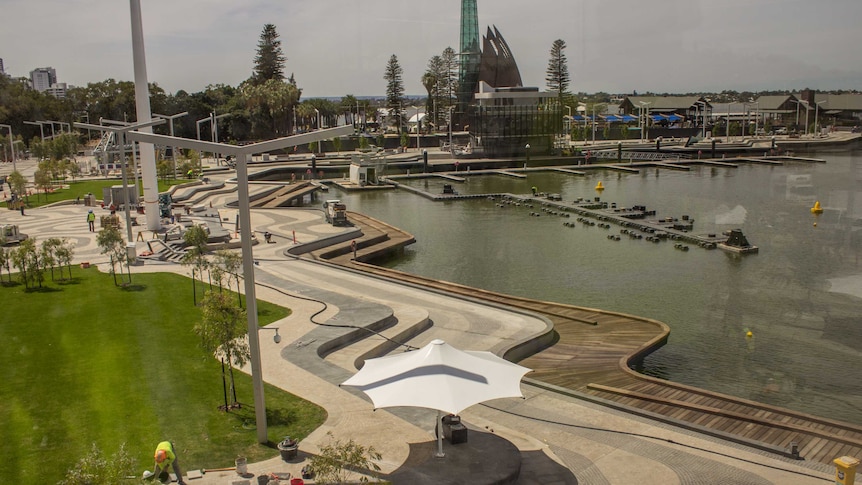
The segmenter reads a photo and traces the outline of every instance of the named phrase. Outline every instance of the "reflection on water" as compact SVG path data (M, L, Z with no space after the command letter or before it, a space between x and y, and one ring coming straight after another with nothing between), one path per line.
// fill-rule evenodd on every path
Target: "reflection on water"
M543 192L560 193L565 201L598 195L593 189L599 180L605 186L601 199L625 207L645 205L660 217L688 216L695 220L695 233L710 233L741 227L750 242L760 247L760 253L741 257L718 250L677 251L670 242L655 244L640 240L609 241L608 233L619 233L619 228L566 227L559 216L530 217L528 207L498 207L488 199L436 203L403 191L340 195L350 209L366 213L413 233L418 242L407 249L405 256L383 264L405 271L505 293L641 315L666 322L672 329L668 344L644 360L642 372L671 380L815 414L862 424L862 297L862 271L858 258L862 249L862 195L858 196L862 175L862 151L815 154L829 161L825 164L794 163L782 166L740 164L738 168L695 167L689 172L647 169L635 174L597 172L581 177L549 172L531 174L524 180L500 176L473 177L454 188L461 193L528 193L533 185ZM431 179L410 182L438 194L447 181ZM817 199L825 209L817 218L809 210ZM840 278L840 293L831 291L830 279Z

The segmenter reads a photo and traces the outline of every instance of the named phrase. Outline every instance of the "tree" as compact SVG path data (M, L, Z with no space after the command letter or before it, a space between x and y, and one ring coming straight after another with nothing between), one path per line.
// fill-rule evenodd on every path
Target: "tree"
M194 326L194 331L201 339L201 348L210 355L215 355L221 360L223 387L225 382L224 367L226 362L230 370L230 385L232 401L228 403L228 393L226 387L224 394L225 400L223 410L228 410L239 406L236 396L233 372L233 366L243 366L251 358L250 349L247 339L242 338L246 332L245 323L247 314L244 310L233 305L225 294L211 290L206 292L201 304L202 320Z
M442 60L443 70L445 73L445 79L441 88L445 93L444 99L446 100L444 104L448 114L448 110L455 102L456 91L458 78L459 62L455 50L448 46L443 52L441 56ZM439 107L442 111L443 106Z
M65 265L69 272L69 278L72 279L71 266L71 262L74 256L74 243L69 242L67 238L62 238L55 243L55 248L54 250L56 259L59 265ZM61 278L62 276L62 270L61 272Z
M252 79L255 84L262 84L270 80L284 81L284 77L283 70L286 59L282 51L278 33L274 24L265 24L258 43L257 49L257 53L254 59L254 71Z
M221 288L224 281L227 284L228 290L231 290L231 276L236 282L236 290L238 297L238 303L240 308L242 308L242 296L240 291L239 270L242 263L242 257L238 254L232 251L223 249L215 251L215 258L213 262L213 269L211 270Z
M64 479L60 481L57 485L112 485L125 482L127 477L135 474L138 466L137 462L127 450L125 444L121 444L117 452L109 458L105 457L103 453L94 442L91 450L82 457L72 468L67 471Z
M49 173L43 170L36 170L34 173L34 184L38 190L42 191L45 197L46 202L47 200L47 195L53 184ZM38 201L38 195L37 198Z
M43 268L50 268L52 282L54 280L54 271L55 267L58 263L57 254L57 248L63 243L59 238L50 238L42 242L40 254L41 263Z
M18 248L12 254L12 261L14 266L19 269L20 278L24 283L26 288L29 289L37 284L41 288L44 277L44 273L41 262L39 252L36 247L35 239L26 239L20 243Z
M192 269L193 293L193 301L195 305L197 304L196 297L196 270L203 283L203 271L207 269L208 263L205 257L208 235L202 226L198 225L193 225L187 229L183 235L184 242L187 247L187 251L182 259L182 264L189 265Z
M7 178L7 182L10 187L12 192L20 197L26 196L26 190L27 180L19 171L15 170Z
M557 93L558 99L561 106L565 104L564 99L572 94L568 92L570 81L566 57L563 51L566 47L565 41L559 39L554 41L550 53L550 57L548 67L546 71L546 84L549 90Z
M11 284L11 276L10 265L12 258L12 250L3 247L5 243L5 237L0 233L0 282L2 282L2 270L5 266L8 276L8 280Z
M341 145L341 139L338 137L334 137L332 140L333 148L337 151L335 152L340 153Z
M130 263L124 240L118 227L112 224L108 224L97 233L97 244L101 249L101 253L109 256L111 267L110 271L114 279L115 286L119 286L116 274L116 264L126 265L128 271L129 285L131 282Z
M401 109L404 99L404 87L402 78L403 70L399 63L396 55L392 54L387 64L384 78L387 82L386 95L386 106L390 111L395 113L394 117L397 121L398 130L401 131L402 126L401 113Z
M364 446L357 443L352 439L345 442L339 439L335 439L331 431L326 433L331 443L321 446L319 454L312 456L309 464L315 475L315 483L322 484L332 484L355 483L348 481L353 470L368 470L375 474L380 471L380 467L375 461L381 460L382 456L373 446ZM359 483L368 483L368 478L364 476L359 479Z

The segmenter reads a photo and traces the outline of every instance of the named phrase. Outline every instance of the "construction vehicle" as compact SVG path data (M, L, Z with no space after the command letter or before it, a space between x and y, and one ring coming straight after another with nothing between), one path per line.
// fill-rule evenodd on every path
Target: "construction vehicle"
M346 205L339 200L335 199L331 200L326 200L323 205L326 221L334 226L344 225L347 224L347 218Z
M17 225L9 224L0 225L0 244L4 245L11 245L18 244L22 241L28 239L28 235L19 232L19 229Z

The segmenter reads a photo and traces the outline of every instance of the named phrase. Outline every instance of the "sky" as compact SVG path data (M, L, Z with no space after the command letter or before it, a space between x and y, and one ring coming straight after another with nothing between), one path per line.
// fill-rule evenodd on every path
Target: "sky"
M572 92L661 93L819 89L862 89L862 0L614 0L477 0L480 35L494 24L506 40L518 64L524 84L546 90L545 76L554 40L565 40ZM448 47L459 50L460 0L160 0L141 0L148 78L169 93L202 91L210 83L236 86L251 75L257 43L265 23L276 25L286 58L285 75L294 75L304 97L376 96L385 94L384 70L391 55L396 55L402 68L406 95L426 95L420 81L430 58ZM7 74L26 77L36 67L55 67L59 81L78 86L110 79L133 80L129 1L113 0L0 0L0 52Z

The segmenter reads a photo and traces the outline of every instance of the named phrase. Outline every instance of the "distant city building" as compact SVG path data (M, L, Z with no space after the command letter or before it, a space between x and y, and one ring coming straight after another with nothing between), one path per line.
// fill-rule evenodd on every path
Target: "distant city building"
M57 83L56 70L50 67L46 67L42 68L36 68L30 72L30 80L32 88L37 91L43 92L49 89L53 85Z
M62 99L66 97L67 87L67 83L54 83L49 88L45 90L45 93L54 96L55 98Z
M3 60L4 59L0 58L0 74L5 74L5 72Z

